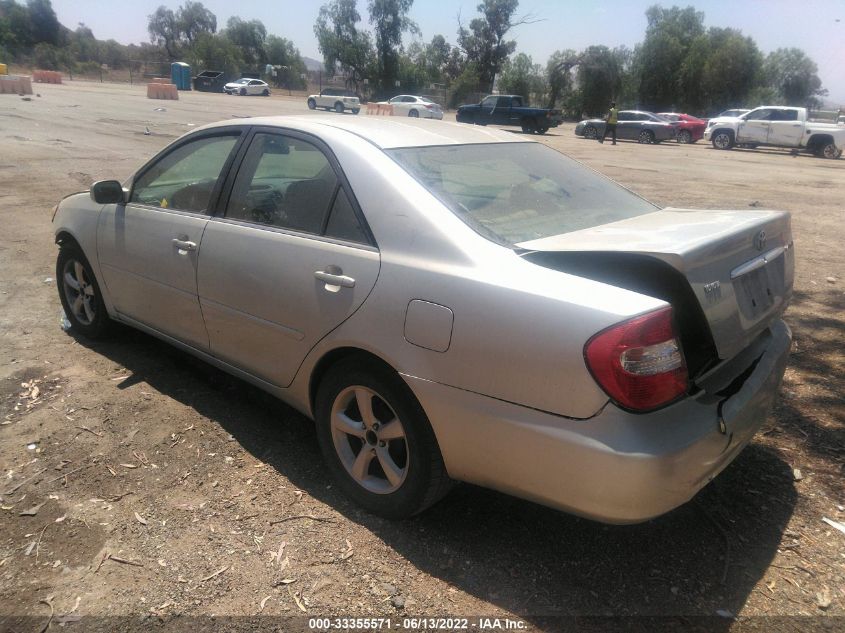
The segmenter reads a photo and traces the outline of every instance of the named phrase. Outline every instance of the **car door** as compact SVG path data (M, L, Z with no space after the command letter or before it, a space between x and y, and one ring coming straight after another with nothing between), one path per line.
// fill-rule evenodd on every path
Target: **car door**
M768 143L774 145L793 147L799 146L804 133L804 124L798 120L798 111L794 109L780 109L774 111L769 124Z
M241 133L241 129L222 128L189 137L155 158L135 176L127 204L105 206L98 219L97 250L104 280L115 308L121 316L159 331L199 349L208 349L208 339L197 296L196 274L202 235L208 221L208 211L221 191L222 177L234 157Z
M224 216L211 219L203 237L197 287L213 355L275 386L289 386L305 356L318 341L355 312L371 291L380 269L380 258L355 199L333 156L319 140L307 135L260 127L253 133L236 173L227 184L229 193Z
M493 122L493 116L497 106L498 96L488 96L482 100L479 111L477 115L477 123L486 124Z
M636 119L636 113L628 111L623 111L618 113L617 118L617 137L620 139L631 139L636 138L639 132L639 123Z
M759 143L764 144L768 142L768 138L770 123L772 117L775 110L771 108L761 108L752 111L742 117L741 121L738 125L736 141L742 143Z
M400 95L393 98L387 102L393 107L393 114L397 116L407 116L408 112L408 104L404 102L404 97Z

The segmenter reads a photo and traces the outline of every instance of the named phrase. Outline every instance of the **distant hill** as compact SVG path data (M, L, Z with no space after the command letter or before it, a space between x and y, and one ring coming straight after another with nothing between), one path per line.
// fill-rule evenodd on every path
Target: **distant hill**
M324 68L324 66L322 62L309 57L303 56L302 59L308 71L318 71Z

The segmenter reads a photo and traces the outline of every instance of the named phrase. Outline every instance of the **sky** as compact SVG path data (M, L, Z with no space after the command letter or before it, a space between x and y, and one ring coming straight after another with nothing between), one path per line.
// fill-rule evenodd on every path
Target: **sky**
M672 3L653 0L520 0L518 15L531 14L538 22L522 25L513 31L518 51L529 54L535 63L544 64L551 53L560 49L580 50L591 45L632 47L643 39L646 25L645 12L651 4L691 6L705 13L705 26L733 27L752 37L764 54L781 47L801 47L818 65L820 78L830 93L829 101L845 105L845 0L678 0ZM60 22L71 29L83 21L99 39L114 39L124 44L148 41L147 18L161 3L175 10L183 0L51 0ZM313 28L320 6L328 0L203 0L203 4L217 16L219 29L233 15L263 21L269 32L290 39L304 56L321 60ZM426 41L436 34L443 34L450 43L456 43L458 14L466 25L476 14L477 0L415 0L410 16L419 26ZM359 12L366 21L366 0L359 0Z

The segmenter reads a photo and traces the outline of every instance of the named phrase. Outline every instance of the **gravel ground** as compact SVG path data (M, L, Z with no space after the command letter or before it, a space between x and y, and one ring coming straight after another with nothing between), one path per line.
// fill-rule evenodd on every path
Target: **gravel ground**
M225 621L227 630L308 628L307 620L281 620L277 617L368 616L392 618L394 627L409 616L463 616L480 628L479 617L513 618L536 630L625 630L634 621L653 631L676 622L684 630L844 630L845 618L845 535L821 520L845 521L845 401L845 261L843 211L845 160L830 161L773 150L715 151L706 144L604 145L574 137L572 123L551 131L543 140L662 205L705 208L778 208L792 211L797 256L796 295L786 317L795 334L795 347L776 408L755 440L716 481L688 504L663 517L637 526L606 526L464 484L422 516L403 522L388 522L358 511L336 491L322 466L311 421L263 393L145 335L124 328L110 341L94 344L72 338L60 328L50 216L57 199L103 178L123 179L168 142L197 125L234 116L308 113L303 99L183 93L179 102L146 100L141 87L75 82L37 87L40 97L0 97L0 477L0 630L34 630L66 624L69 631L117 628L106 616L128 616L124 624L196 627L197 622Z

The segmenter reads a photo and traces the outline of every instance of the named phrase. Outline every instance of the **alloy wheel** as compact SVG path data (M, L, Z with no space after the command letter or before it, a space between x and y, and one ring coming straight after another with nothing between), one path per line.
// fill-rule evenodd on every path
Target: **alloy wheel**
M353 385L341 391L334 400L331 413L331 435L335 451L342 465L353 480L367 491L378 494L388 494L400 489L408 474L409 454L405 429L401 421L389 404L377 393L368 387Z
M96 294L94 285L87 275L83 264L75 259L68 259L64 267L62 278L63 288L68 305L77 321L83 325L91 325L96 317Z

